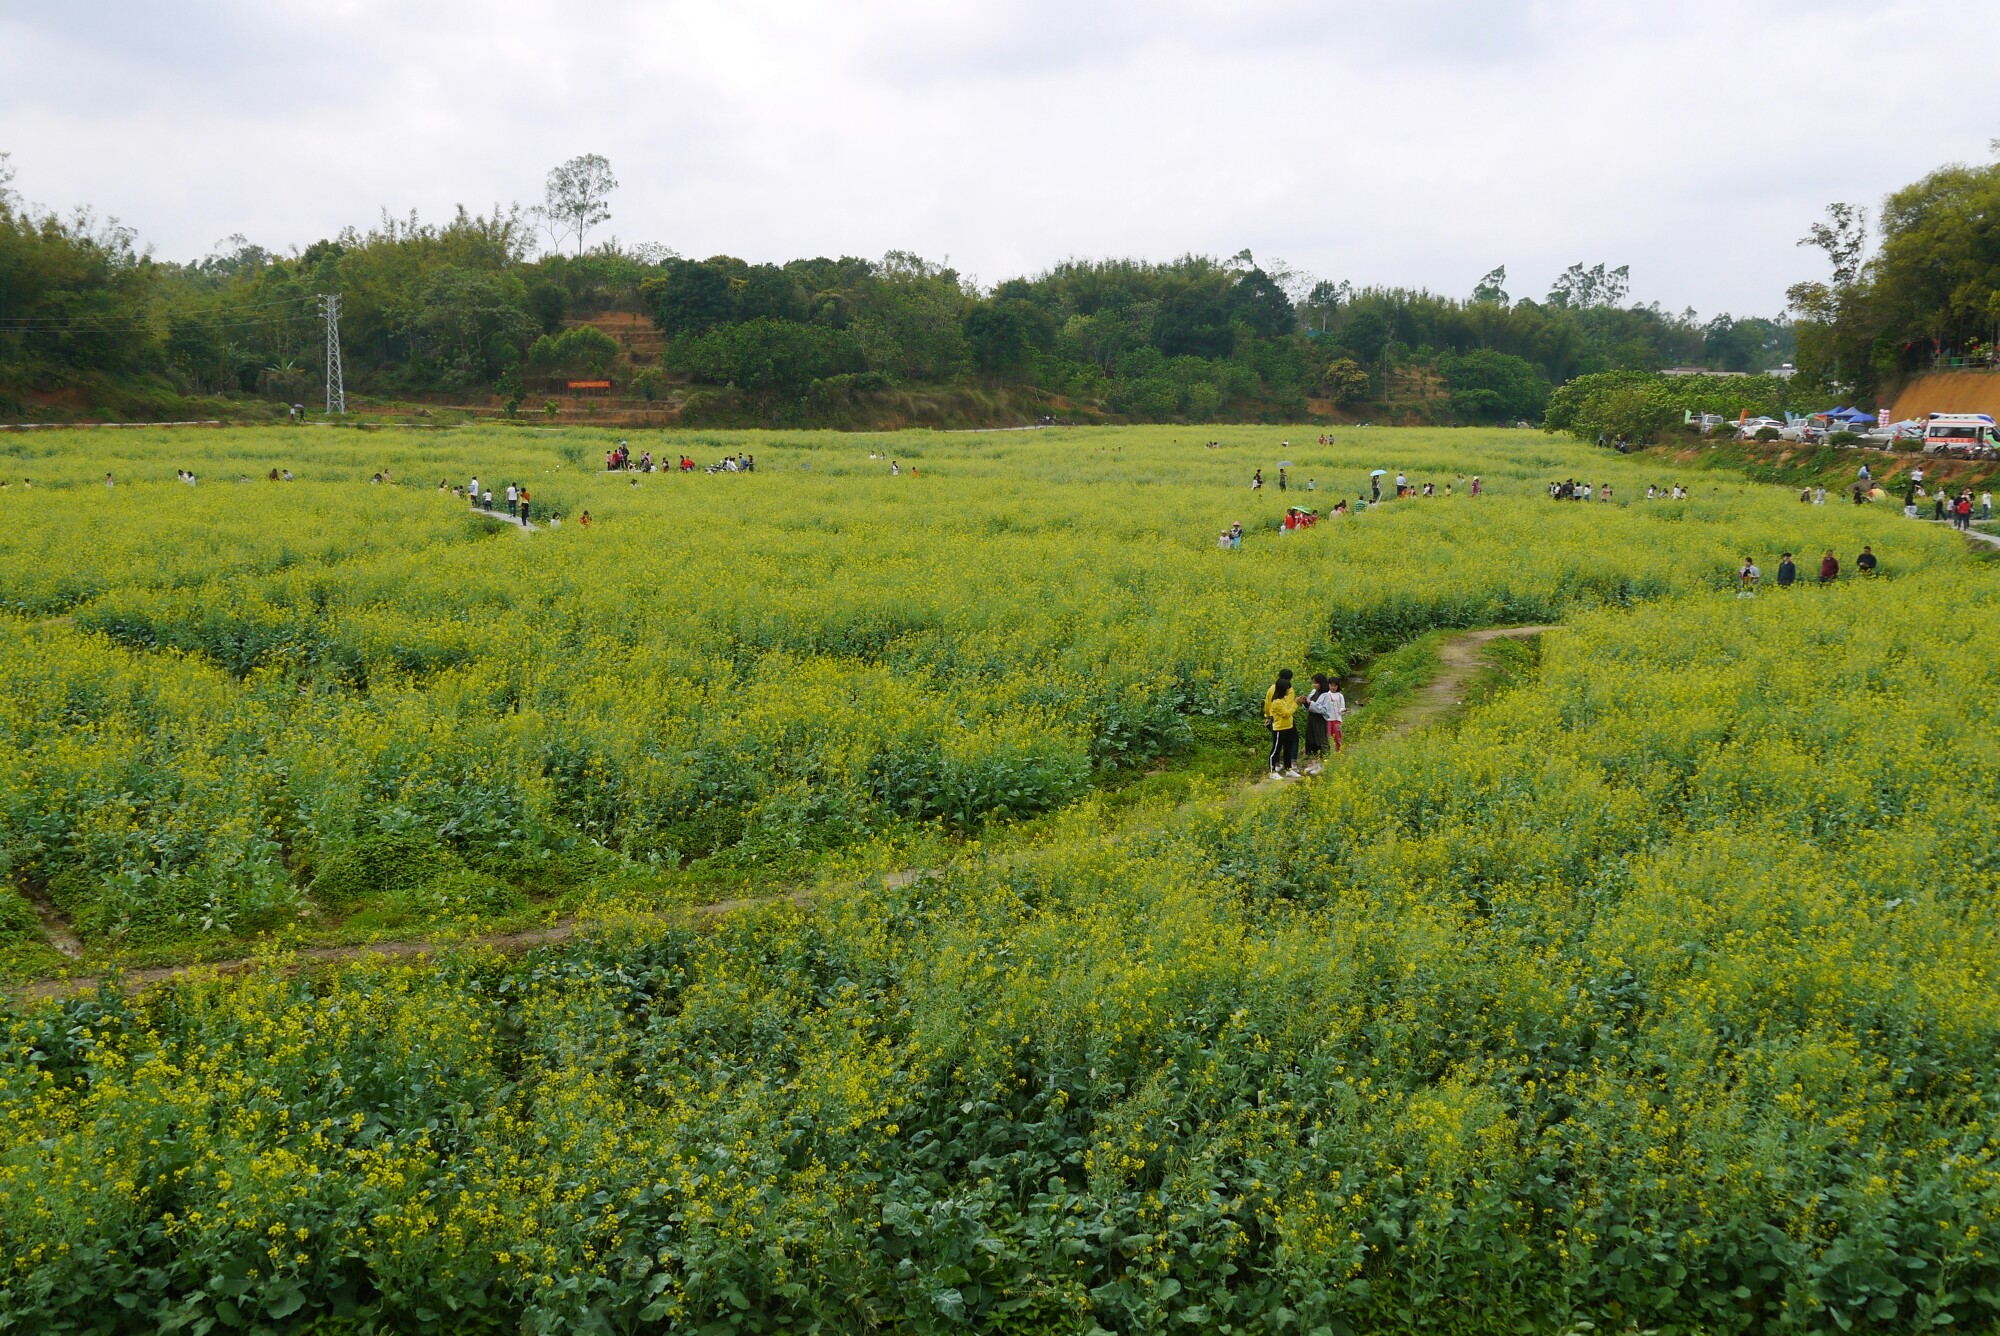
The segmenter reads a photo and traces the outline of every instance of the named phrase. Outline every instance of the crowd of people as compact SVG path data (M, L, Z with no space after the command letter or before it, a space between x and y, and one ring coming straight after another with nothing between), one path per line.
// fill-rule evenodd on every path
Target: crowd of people
M1303 732L1306 774L1320 774L1328 751L1343 751L1342 722L1348 704L1338 685L1327 673L1314 674L1309 693L1302 697L1294 690L1292 669L1282 669L1265 697L1263 713L1273 735L1267 766L1272 778L1297 778L1302 774L1299 765L1300 741Z
M709 474L732 472L754 472L755 456L739 451L705 467L697 464L689 455L680 454L675 461L656 463L650 450L643 451L635 460L626 441L620 440L616 447L606 452L604 468L607 473L618 472L641 474L670 471L688 474L699 470Z
M1454 483L1448 480L1441 485L1435 482L1410 483L1405 473L1398 471L1394 483L1394 497L1400 499L1416 497L1454 496ZM1362 506L1382 501L1382 480L1387 470L1376 470L1369 477L1370 492L1357 495L1357 503ZM1281 493L1293 488L1285 465L1277 468L1276 487ZM1255 468L1249 485L1252 491L1261 491L1266 485L1263 469ZM1479 475L1474 475L1470 480L1468 491L1471 496L1482 496L1485 487ZM1317 492L1316 478L1308 477L1302 490ZM1466 477L1460 473L1455 481L1460 484L1466 484ZM1335 509L1346 510L1345 503L1341 503Z
M1607 503L1614 495L1611 482L1579 482L1574 478L1565 478L1559 482L1548 483L1548 500L1596 500ZM1688 489L1677 483L1670 486L1659 486L1649 481L1646 485L1646 500L1688 500ZM1820 488L1820 500L1826 500L1826 488ZM1799 500L1813 500L1809 494Z
M1949 523L1961 531L1969 531L1975 519L1984 522L1992 519L1992 495L1990 490L1982 492L1976 499L1971 488L1961 488L1955 493L1949 493L1947 488L1941 486L1928 493L1933 520ZM1905 514L1913 518L1922 516L1918 499L1928 496L1920 482L1913 480L1907 485L1904 501Z
M1281 533L1290 533L1314 526L1323 518L1334 518L1367 510L1371 505L1383 505L1382 483L1387 470L1376 470L1370 477L1370 491L1358 494L1351 506L1345 497L1336 501L1322 513L1321 509L1305 506L1288 506L1279 527ZM1485 490L1482 478L1475 474L1468 481L1464 474L1457 475L1456 482L1412 484L1405 473L1398 471L1394 480L1395 497L1401 499L1455 495L1455 485L1464 485L1470 496L1480 497ZM1227 550L1241 548L1242 524L1238 522L1220 534L1217 547ZM1292 489L1286 465L1277 468L1276 487L1281 491ZM1266 484L1262 468L1253 469L1250 485L1252 491L1262 490ZM1304 485L1305 491L1317 491L1316 479L1309 477Z

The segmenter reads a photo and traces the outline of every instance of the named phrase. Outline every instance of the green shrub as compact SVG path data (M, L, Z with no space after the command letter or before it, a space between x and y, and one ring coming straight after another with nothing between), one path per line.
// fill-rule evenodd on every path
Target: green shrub
M461 869L463 864L448 848L441 846L430 832L411 832L367 837L321 861L308 890L316 901L331 909L344 910L377 898L404 893L448 872Z

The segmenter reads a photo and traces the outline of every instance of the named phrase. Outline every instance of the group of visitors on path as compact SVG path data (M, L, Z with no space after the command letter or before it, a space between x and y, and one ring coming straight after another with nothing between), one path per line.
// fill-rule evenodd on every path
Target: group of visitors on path
M1992 495L1990 490L1982 492L1976 502L1971 488L1961 488L1956 494L1948 495L1946 487L1938 487L1928 496L1932 503L1932 520L1940 522L1948 522L1961 531L1969 531L1975 518L1982 522L1992 519ZM1917 498L1926 496L1920 480L1913 480L1907 485L1904 501L1904 513L1913 518L1921 516Z
M1382 482L1387 470L1377 470L1370 476L1370 492L1359 494L1351 506L1343 497L1323 512L1313 507L1289 506L1279 526L1281 535L1315 526L1323 518L1335 518L1367 510L1372 505L1383 505ZM1396 498L1455 496L1453 481L1444 482L1440 493L1438 483L1410 484L1406 474L1399 471L1394 482ZM1217 546L1225 550L1240 549L1243 526L1239 521L1220 534ZM1477 497L1484 494L1484 485L1480 475L1472 475L1467 489L1470 496ZM1261 490L1265 484L1262 468L1253 470L1250 486L1253 491ZM1284 466L1278 469L1278 488L1287 490L1288 481ZM1316 480L1308 478L1306 490L1316 490ZM1460 474L1455 481L1466 484L1465 475Z
M441 479L438 485L439 491L457 497L466 497L474 510L497 517L503 512L510 521L531 530L532 494L527 487L510 482L504 486L496 509L496 497L490 486L483 488L476 473L465 487L454 486ZM559 528L564 520L561 513L552 509L546 514L546 522L550 528ZM587 509L578 520L585 528L591 523Z
M1450 497L1455 496L1454 481L1448 480L1442 484L1441 493L1437 482L1431 481L1415 484L1410 483L1405 472L1399 469L1395 476L1393 499L1426 498L1439 496ZM1356 499L1358 504L1366 502L1381 503L1382 480L1387 471L1378 469L1370 475L1370 496ZM1481 475L1472 475L1466 489L1470 496L1479 497L1485 492ZM1466 475L1460 474L1455 476L1458 484L1467 484Z
M605 471L641 474L673 471L688 475L699 469L710 474L729 472L753 472L755 467L754 456L739 451L703 468L686 454L680 454L675 461L656 463L650 450L643 451L635 460L626 441L621 440L605 456Z
M1294 689L1292 669L1281 669L1264 702L1263 713L1273 735L1267 766L1272 778L1299 778L1300 732L1304 731L1305 774L1319 774L1329 747L1336 753L1343 751L1342 722L1348 704L1337 683L1324 673L1314 674L1309 694L1301 698ZM1303 730L1299 716L1304 711Z
M1746 554L1737 573L1739 596L1752 596L1761 582L1761 568ZM1775 579L1780 588L1789 588L1798 582L1799 575L1794 553L1782 552ZM1837 582L1842 566L1832 548L1826 550L1820 562L1818 584L1827 585ZM1874 575L1879 568L1879 562L1870 545L1864 545L1855 562L1856 569L1864 575Z

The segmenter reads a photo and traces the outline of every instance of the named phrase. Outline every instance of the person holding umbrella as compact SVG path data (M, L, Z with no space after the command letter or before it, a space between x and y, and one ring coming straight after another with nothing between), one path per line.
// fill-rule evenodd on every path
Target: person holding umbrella
M1378 468L1370 472L1371 494L1371 501L1379 504L1381 484L1380 480L1385 474L1387 470Z

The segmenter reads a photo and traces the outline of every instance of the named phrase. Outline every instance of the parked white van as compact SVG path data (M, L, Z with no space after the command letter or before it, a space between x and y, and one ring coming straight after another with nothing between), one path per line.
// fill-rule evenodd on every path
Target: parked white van
M1931 413L1926 426L1924 448L1926 453L1978 458L1993 458L2000 455L2000 434L1991 415Z

